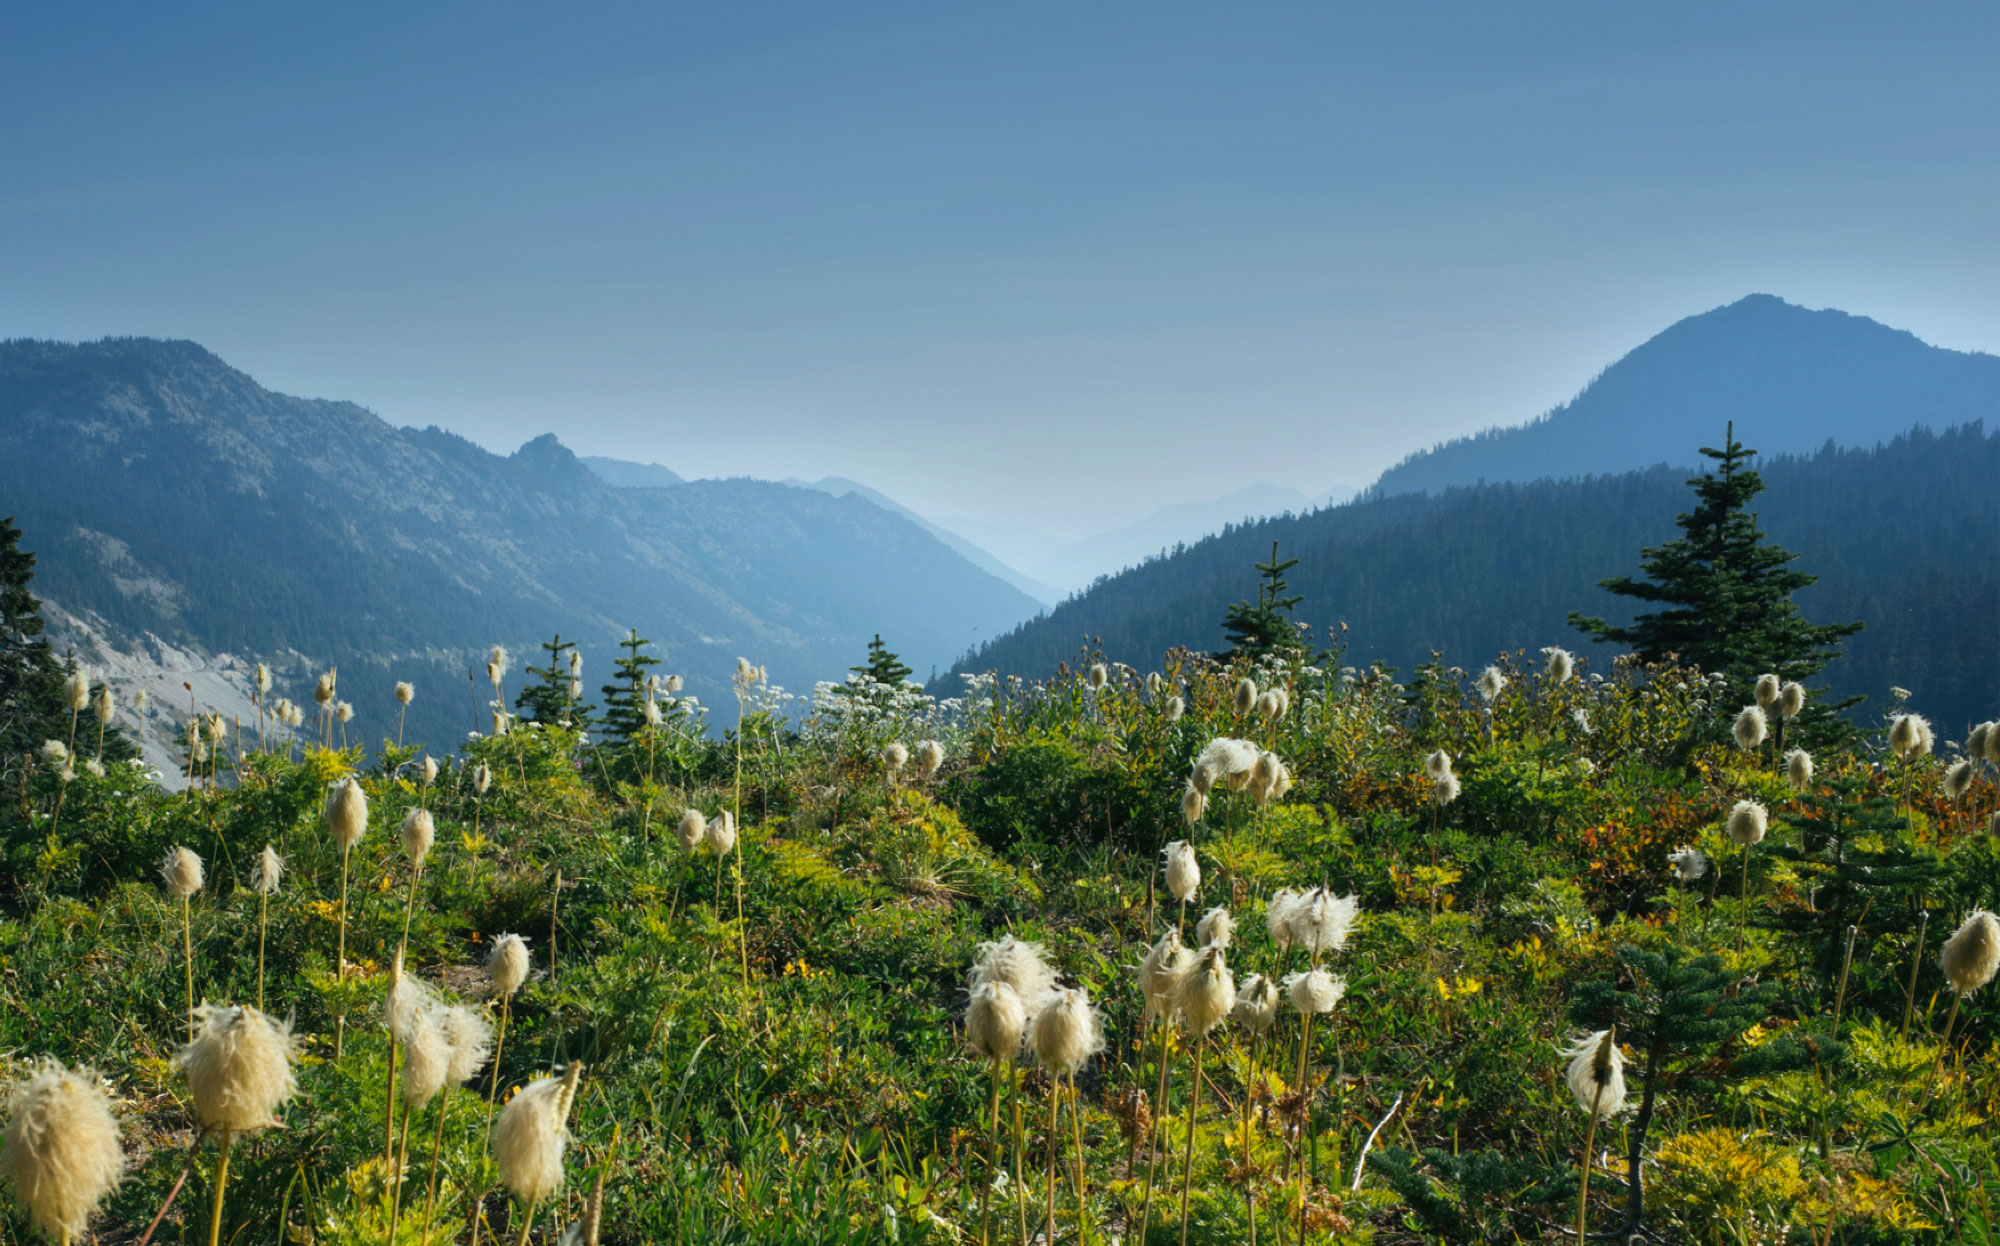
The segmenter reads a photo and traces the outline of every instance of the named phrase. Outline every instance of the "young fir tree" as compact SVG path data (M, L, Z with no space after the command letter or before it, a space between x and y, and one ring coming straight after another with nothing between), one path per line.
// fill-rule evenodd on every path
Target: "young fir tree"
M866 665L850 667L851 672L865 676L873 683L899 690L912 673L912 669L902 662L897 654L888 650L879 633L876 633L868 646Z
M550 642L542 642L541 647L547 655L547 665L539 668L529 665L525 672L536 680L524 687L516 699L516 708L527 712L534 720L547 724L567 723L577 730L587 730L592 720L593 706L582 701L581 696L572 697L568 654L577 650L576 642L563 640L558 632Z
M48 739L69 740L72 715L64 702L62 686L75 663L57 658L44 635L45 623L40 614L40 602L31 592L35 555L18 547L22 532L9 519L0 519L0 766L9 766ZM105 733L103 755L108 762L136 756L136 750L122 732L113 727ZM78 740L90 739L91 748L79 750L85 758L95 754L95 720L86 713L87 728L79 728Z
M1737 692L1745 696L1758 677L1767 672L1802 682L1820 671L1839 652L1839 642L1863 629L1862 622L1818 626L1807 620L1792 597L1819 578L1789 567L1799 556L1765 540L1748 503L1765 488L1760 476L1745 465L1756 453L1735 440L1730 423L1722 450L1703 446L1699 452L1719 466L1687 482L1696 491L1697 506L1675 519L1684 535L1663 545L1644 549L1641 565L1649 580L1617 577L1599 582L1610 593L1662 608L1639 615L1628 628L1572 611L1568 622L1599 641L1627 645L1646 663L1677 661L1727 675ZM1812 703L1801 725L1823 727L1831 710Z
M1838 1063L1845 1050L1825 1035L1807 1033L1801 1024L1729 1061L1736 1039L1767 1017L1783 991L1778 983L1749 984L1724 967L1721 959L1662 939L1648 945L1624 944L1617 953L1622 972L1613 980L1579 984L1571 1000L1571 1019L1590 1031L1616 1025L1619 1042L1636 1053L1628 1071L1637 1074L1640 1101L1628 1129L1627 1189L1623 1224L1608 1237L1628 1242L1640 1234L1643 1217L1642 1155L1663 1093L1687 1095L1715 1092L1721 1078L1759 1076L1818 1065L1827 1067Z
M602 687L605 707L602 720L608 733L619 740L628 742L648 725L645 712L647 668L661 664L659 659L644 652L653 642L640 636L634 627L626 640L619 643L626 654L613 662L619 677Z
M1233 647L1222 656L1230 662L1240 658L1254 660L1274 653L1296 661L1305 648L1290 614L1303 599L1302 595L1287 595L1288 586L1283 574L1299 563L1297 558L1279 561L1278 542L1274 541L1270 561L1254 564L1260 576L1256 602L1240 601L1228 607L1223 624L1225 635Z

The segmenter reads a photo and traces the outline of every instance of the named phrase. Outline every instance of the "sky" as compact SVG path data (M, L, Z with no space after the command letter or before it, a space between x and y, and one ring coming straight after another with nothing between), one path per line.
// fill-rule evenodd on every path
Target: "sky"
M1671 321L1758 292L1867 315L1946 347L2000 351L2000 5L1610 5L1584 4L424 5L17 5L0 40L0 337L143 335L195 339L274 390L358 401L397 425L444 425L502 454L548 430L577 451L662 463L685 475L852 476L933 517L1080 537L1161 507L1269 481L1311 494L1367 481L1415 448L1541 413Z

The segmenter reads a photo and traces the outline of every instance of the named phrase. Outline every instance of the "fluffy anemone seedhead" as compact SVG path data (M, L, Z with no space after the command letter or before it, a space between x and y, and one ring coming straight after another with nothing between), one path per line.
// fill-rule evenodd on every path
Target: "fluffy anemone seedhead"
M1430 779L1435 780L1453 771L1453 760L1449 753L1443 750L1437 750L1427 755L1424 761L1424 771Z
M1975 776L1972 761L1961 759L1948 767L1942 782L1942 790L1947 799L1955 802L1963 797L1971 787Z
M1148 695L1156 698L1160 696L1166 686L1164 676L1158 672L1151 672L1146 677L1145 685Z
M974 962L969 973L969 984L974 989L987 984L1003 984L1010 988L1026 1013L1036 1012L1055 987L1056 973L1046 962L1042 945L1022 941L1009 934L996 941L982 942L976 946Z
M705 841L708 823L706 817L697 809L687 807L676 824L675 833L677 841L684 850L691 853L697 850Z
M1233 976L1226 963L1224 948L1210 945L1191 958L1175 977L1174 986L1175 1002L1193 1035L1198 1038L1203 1037L1230 1014L1236 1003L1236 989Z
M384 999L382 1017L384 1028L397 1040L405 1040L411 1034L419 1016L441 1006L437 992L427 984L406 972L403 952L399 949L392 963L389 986Z
M1027 1041L1039 1064L1054 1074L1073 1074L1091 1056L1104 1049L1100 1015L1082 988L1058 988L1035 1014L1029 1026Z
M1268 1032L1275 1021L1279 1002L1279 993L1276 984L1260 973L1252 973L1240 984L1232 1013L1233 1019L1259 1037Z
M1461 791L1460 781L1454 773L1448 770L1436 778L1433 784L1433 797L1438 806L1448 805L1457 799ZM1584 759L1586 766L1588 761Z
M523 937L511 933L501 935L494 943L488 957L487 968L494 994L503 998L513 995L527 980L530 969L530 956L526 941Z
M480 1011L465 1005L454 1005L441 1010L439 1025L448 1047L446 1079L450 1085L461 1086L468 1082L486 1062L492 1053L493 1039L493 1026Z
M1786 781L1795 792L1803 792L1812 785L1815 771L1814 761L1810 753L1803 749L1796 748L1787 751L1785 758Z
M1892 720L1889 736L1890 748L1903 760L1912 761L1928 754L1931 750L1933 735L1930 725L1921 715L1901 714Z
M1480 674L1475 686L1483 701L1489 704L1495 700L1507 686L1508 681L1497 665L1488 665Z
M1567 1060L1566 1081L1579 1109L1601 1120L1623 1111L1626 1095L1622 1056L1617 1047L1613 1029L1587 1034L1561 1053Z
M568 659L568 669L572 677L580 676L583 669L583 661L580 650L571 650Z
M1768 673L1759 677L1755 683L1753 695L1757 705L1768 711L1777 705L1782 695L1782 683L1776 674Z
M1733 723L1732 734L1736 745L1741 751L1749 752L1760 746L1766 737L1767 723L1763 709L1755 704L1743 708Z
M1778 709L1781 716L1787 720L1795 718L1803 711L1807 698L1807 692L1803 685L1795 681L1783 684L1778 701Z
M405 707L409 706L414 698L414 688L412 683L405 681L399 681L395 684L394 691L395 698L399 705Z
M1019 995L1005 982L988 981L972 987L966 1019L966 1036L969 1045L985 1059L998 1062L1013 1061L1020 1049L1027 1022L1027 1014Z
M334 713L336 720L343 725L351 721L354 712L351 704L341 700L335 705Z
M748 662L747 658L739 656L736 665L735 679L738 683L747 685L755 682L757 668Z
M1234 690L1232 706L1234 713L1237 717L1243 717L1250 713L1255 706L1259 695L1257 686L1252 679L1245 677L1238 682Z
M1191 778L1187 783L1180 803L1185 823L1191 826L1199 822L1205 813L1206 797L1203 789Z
M411 810L402 822L400 833L403 847L415 867L420 869L436 841L434 818L428 810L418 807Z
M510 654L504 646L496 644L490 648L487 660L489 668L497 670L500 676L505 676L511 663Z
M446 1084L450 1066L451 1046L443 1030L441 1010L433 1007L417 1010L401 1039L404 1063L402 1090L406 1102L414 1108L425 1107Z
M1275 753L1266 751L1260 754L1257 762L1252 768L1246 789L1259 804L1267 804L1284 768L1282 762Z
M1989 722L1975 725L1967 736L1965 748L1967 757L1975 761L1986 759L1988 744L1994 724Z
M1207 911L1199 920L1196 927L1197 942L1203 947L1230 947L1235 927L1234 919L1226 907L1219 905Z
M326 823L337 847L346 853L358 844L366 832L368 821L368 805L365 791L351 774L334 784L327 800L324 811Z
M1565 684L1574 674L1574 658L1570 652L1560 647L1550 647L1543 650L1546 659L1544 671L1545 678L1557 685Z
M316 703L323 706L334 700L335 690L333 679L330 674L322 674L316 681L314 692L314 698Z
M134 693L133 700L133 706L135 710L143 714L147 707L149 700L148 691L142 688Z
M725 809L708 823L707 837L709 850L719 857L725 857L736 850L736 815Z
M88 1069L71 1070L45 1057L25 1080L13 1086L8 1098L9 1123L0 1141L0 1175L11 1183L21 1204L35 1224L52 1238L69 1243L86 1237L89 1219L103 1199L119 1184L124 1162L117 1124L99 1077Z
M108 723L113 716L115 709L115 701L111 688L107 685L100 685L92 703L93 713L101 724Z
M2000 766L2000 721L1987 724L1989 728L1985 743L1985 760Z
M1260 717L1268 721L1274 721L1282 715L1282 702L1275 690L1267 690L1259 695L1255 704L1255 708Z
M268 843L257 859L252 874L252 888L264 896L275 895L280 888L285 861Z
M1166 700L1164 710L1164 717L1168 723L1176 722L1185 713L1185 701L1180 695L1171 695Z
M583 686L581 681L577 679L571 679L568 683L568 696L573 701L581 700L583 693Z
M1768 824L1768 812L1761 803L1750 800L1741 800L1734 805L1728 817L1727 828L1731 839L1740 846L1754 845L1765 837Z
M476 795L483 796L490 786L492 781L492 771L486 763L482 762L473 770L473 786Z
M1193 849L1187 841L1171 841L1163 850L1167 888L1177 901L1186 903L1200 887L1201 872Z
M1287 922L1293 940L1304 945L1313 956L1343 949L1358 914L1358 901L1354 895L1336 896L1323 885L1301 895L1287 909Z
M582 1066L572 1062L561 1077L536 1078L512 1097L494 1122L492 1140L501 1179L524 1203L532 1205L561 1188L564 1180L563 1157L568 1135L566 1121Z
M268 667L265 663L260 662L255 665L255 684L257 692L261 695L269 692L272 687L272 677Z
M1315 968L1309 971L1291 974L1285 981L1286 990L1293 1007L1301 1016L1329 1012L1341 1001L1346 989L1345 979L1327 974L1324 970Z
M1672 866L1677 880L1685 884L1693 882L1706 875L1709 864L1708 858L1696 848L1692 846L1685 846L1668 855L1668 862Z
M919 769L927 777L935 775L944 763L946 755L944 747L941 742L934 740L925 740L918 745L916 756Z
M1138 974L1144 1003L1142 1020L1170 1015L1175 1005L1173 986L1176 977L1192 955L1183 945L1178 928L1169 928L1149 950L1139 966Z
M886 769L893 774L901 770L910 758L907 747L900 742L891 742L882 750L881 759Z
M1302 893L1290 888L1278 888L1267 901L1265 918L1268 932L1275 945L1281 950L1288 948L1295 939L1291 922L1291 910L1302 898Z
M1201 785L1205 773L1209 785L1219 779L1240 774L1247 777L1257 764L1261 751L1249 741L1225 737L1218 737L1209 741L1195 758L1196 783ZM1233 783L1232 787L1241 786Z
M491 712L490 736L498 737L508 734L510 727L510 716L506 710L496 705Z
M1975 910L1946 942L1940 956L1940 965L1955 991L1962 996L1977 990L1991 982L2000 966L2000 921L1988 910Z
M1290 789L1292 778L1289 768L1280 761L1277 774L1266 794L1266 802L1274 802L1281 799Z
M90 681L87 668L79 666L65 678L63 686L66 707L73 712L81 712L88 708L90 700Z
M69 760L69 749L62 740L47 739L38 749L38 753L43 762L52 766L60 766Z
M197 854L185 847L177 846L169 850L160 867L160 874L169 892L178 900L187 900L203 888L205 882L203 863Z
M649 698L644 702L644 715L647 725L657 727L665 724L665 715L657 702Z
M433 784L439 772L439 766L435 758L425 755L421 767L422 785L427 788Z
M1108 669L1104 663L1095 663L1090 666L1088 673L1088 679L1089 685L1093 691L1102 690L1108 682Z
M198 1121L207 1129L224 1137L252 1133L277 1124L273 1112L297 1091L291 1064L295 1047L290 1028L252 1007L203 1004L197 1010L196 1036L175 1055L174 1064L187 1080Z

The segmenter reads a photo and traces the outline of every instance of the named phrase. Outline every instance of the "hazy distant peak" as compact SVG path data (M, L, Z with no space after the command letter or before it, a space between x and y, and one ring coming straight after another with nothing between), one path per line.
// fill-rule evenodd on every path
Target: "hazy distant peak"
M657 463L642 463L600 456L581 456L580 462L598 477L614 487L629 488L649 487L656 488L671 487L685 483L685 478Z

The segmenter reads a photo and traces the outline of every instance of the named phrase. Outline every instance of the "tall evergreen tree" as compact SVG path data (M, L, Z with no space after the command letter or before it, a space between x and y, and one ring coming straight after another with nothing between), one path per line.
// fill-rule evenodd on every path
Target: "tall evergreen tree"
M9 519L0 519L0 755L13 758L36 747L45 739L67 739L70 713L63 707L62 684L67 672L64 663L56 658L43 634L45 625L40 613L40 603L30 590L36 556L18 547L22 532Z
M1224 633L1233 646L1223 655L1228 661L1243 657L1252 660L1272 654L1295 658L1303 652L1304 646L1290 614L1303 599L1303 595L1289 595L1285 573L1298 564L1298 558L1279 560L1278 542L1273 540L1270 561L1254 564L1260 576L1256 601L1241 600L1228 607L1224 622Z
M902 662L897 654L888 650L878 631L868 645L867 659L865 665L851 667L853 673L866 676L875 683L892 688L900 688L912 673L911 668Z
M1800 556L1765 540L1749 502L1765 489L1760 475L1745 465L1756 454L1733 438L1733 423L1727 427L1724 448L1701 447L1700 453L1718 466L1687 482L1697 494L1696 508L1676 517L1683 536L1643 551L1641 565L1649 581L1620 576L1599 582L1608 593L1664 607L1638 616L1629 628L1571 611L1569 622L1598 641L1627 645L1646 662L1663 662L1671 656L1707 671L1722 672L1745 689L1766 671L1788 680L1805 681L1839 654L1839 642L1863 629L1862 622L1816 626L1805 618L1793 596L1819 578L1789 567Z
M647 668L660 665L660 659L644 652L653 642L640 636L634 627L626 640L619 642L625 654L613 661L619 677L602 687L605 706L603 720L608 733L622 740L629 740L647 725L645 712Z
M565 641L558 632L550 642L542 642L541 647L547 656L547 665L543 667L528 666L525 672L536 680L524 687L516 699L516 708L527 711L534 720L547 724L567 722L579 730L587 729L592 719L593 707L582 700L581 695L571 696L571 678L568 654L577 650L576 642Z

